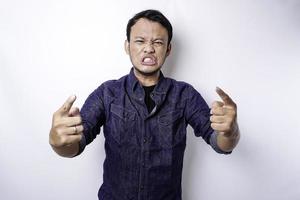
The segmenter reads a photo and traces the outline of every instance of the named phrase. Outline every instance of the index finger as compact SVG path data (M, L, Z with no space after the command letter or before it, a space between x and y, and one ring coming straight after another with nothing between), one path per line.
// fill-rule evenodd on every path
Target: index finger
M226 105L235 105L235 104L231 98L230 99L229 95L224 92L221 88L217 87L216 86L216 91Z
M75 95L71 95L61 107L59 108L58 113L63 114L67 114L70 110L72 106L76 99L76 96Z

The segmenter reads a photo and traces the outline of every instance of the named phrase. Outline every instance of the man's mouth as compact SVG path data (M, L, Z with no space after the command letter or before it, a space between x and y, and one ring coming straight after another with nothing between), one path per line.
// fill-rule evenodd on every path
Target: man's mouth
M152 56L146 56L144 57L143 57L142 61L142 65L146 65L151 66L156 64L156 58Z

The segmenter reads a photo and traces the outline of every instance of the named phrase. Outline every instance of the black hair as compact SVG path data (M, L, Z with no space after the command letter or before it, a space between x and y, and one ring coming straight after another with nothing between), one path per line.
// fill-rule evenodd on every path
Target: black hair
M127 40L130 41L130 38L131 28L139 19L143 18L147 19L151 21L160 23L163 27L167 29L168 35L168 45L171 41L173 33L172 26L170 22L160 11L156 10L148 9L150 10L145 10L134 15L128 22L126 32Z

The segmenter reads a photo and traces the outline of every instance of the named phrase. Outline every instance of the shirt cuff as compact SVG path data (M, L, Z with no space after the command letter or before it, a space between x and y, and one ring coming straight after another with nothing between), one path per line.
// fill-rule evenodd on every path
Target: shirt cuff
M210 140L210 144L213 149L218 153L223 154L231 154L232 152L233 151L228 152L224 151L221 149L220 148L217 144L217 138L218 134L215 130L211 135Z
M80 141L79 142L79 150L78 153L73 157L80 155L84 150L86 146L86 141L85 136L86 135L82 134L82 137Z

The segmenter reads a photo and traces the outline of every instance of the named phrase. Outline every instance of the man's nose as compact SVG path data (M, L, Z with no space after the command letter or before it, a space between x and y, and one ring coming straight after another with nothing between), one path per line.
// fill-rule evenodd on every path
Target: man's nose
M154 53L155 51L154 46L153 48L153 44L149 43L147 43L144 48L144 53Z

